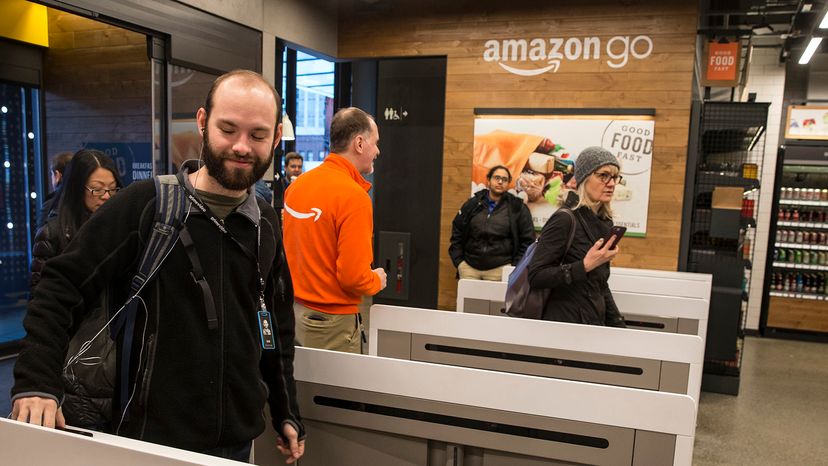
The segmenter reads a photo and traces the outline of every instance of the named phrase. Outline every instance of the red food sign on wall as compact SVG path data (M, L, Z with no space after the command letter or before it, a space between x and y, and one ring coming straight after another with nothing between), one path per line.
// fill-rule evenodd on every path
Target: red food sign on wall
M738 76L739 56L741 46L739 42L722 43L714 42L709 42L706 67L706 81L736 81Z

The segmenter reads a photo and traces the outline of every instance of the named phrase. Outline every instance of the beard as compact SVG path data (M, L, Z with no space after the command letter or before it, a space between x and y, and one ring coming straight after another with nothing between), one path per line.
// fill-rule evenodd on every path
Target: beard
M209 175L215 179L221 186L228 190L237 191L249 189L254 184L263 177L272 161L274 155L271 150L269 156L264 161L254 154L242 156L238 156L231 152L216 153L211 146L209 140L209 129L204 134L204 142L202 146L201 157L205 164ZM229 169L225 167L224 160L240 160L252 162L250 169L241 168Z

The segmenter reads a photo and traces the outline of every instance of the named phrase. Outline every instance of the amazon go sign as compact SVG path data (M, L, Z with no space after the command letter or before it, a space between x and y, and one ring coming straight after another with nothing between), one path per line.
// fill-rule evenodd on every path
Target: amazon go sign
M608 66L615 69L622 68L628 64L630 60L644 60L653 53L653 40L645 35L633 36L617 36L610 38L604 45L599 37L544 38L496 40L485 41L483 59L487 62L495 62L506 71L523 76L534 76L549 72L557 72L564 61L591 60L602 61L602 53Z

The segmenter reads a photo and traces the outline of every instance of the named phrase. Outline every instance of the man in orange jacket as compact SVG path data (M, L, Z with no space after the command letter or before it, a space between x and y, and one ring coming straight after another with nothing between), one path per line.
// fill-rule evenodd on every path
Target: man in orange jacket
M377 125L371 117L363 111L353 107L340 110L334 115L331 125L331 152L322 165L304 174L290 185L285 197L284 234L285 249L294 285L297 343L304 346L357 353L361 352L362 333L358 305L364 295L373 296L386 286L386 271L381 268L370 269L373 258L372 242L373 226L372 204L368 192L372 186L361 175L373 173L373 162L379 154Z

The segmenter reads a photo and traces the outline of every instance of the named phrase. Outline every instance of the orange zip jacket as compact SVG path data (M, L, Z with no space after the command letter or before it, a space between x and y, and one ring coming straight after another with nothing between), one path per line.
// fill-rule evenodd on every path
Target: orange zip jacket
M372 247L373 223L372 205L368 192L371 186L348 160L332 152L320 166L298 177L286 190L284 220L284 245L293 283L295 300L311 309L333 314L356 314L363 295L373 295L380 291L381 281L372 271L373 252Z

